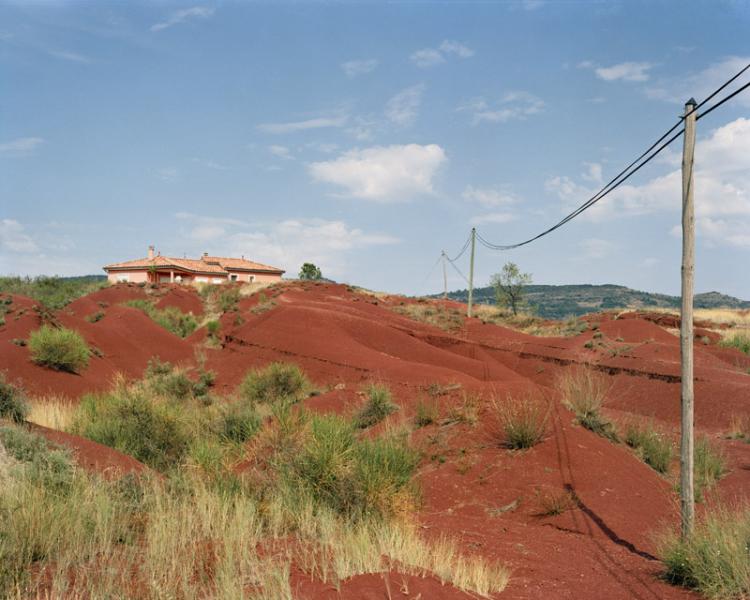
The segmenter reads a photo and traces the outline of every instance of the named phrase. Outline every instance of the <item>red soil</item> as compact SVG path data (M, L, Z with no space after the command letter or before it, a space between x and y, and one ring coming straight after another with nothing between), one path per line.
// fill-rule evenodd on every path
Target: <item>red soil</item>
M569 338L539 338L475 320L466 320L459 332L449 333L394 313L390 308L411 300L395 297L376 298L339 285L306 283L277 286L262 291L274 307L256 314L259 294L240 300L238 312L223 316L220 348L205 348L203 331L183 340L160 328L139 311L109 303L101 320L93 324L82 319L91 307L82 300L53 316L63 324L77 329L104 354L80 375L57 373L32 365L26 349L9 343L38 326L42 317L31 309L0 329L0 367L32 391L74 395L105 387L116 370L137 378L151 356L191 365L196 348L206 355L206 367L216 372L216 393L231 393L247 371L277 361L298 363L322 392L304 402L310 410L351 414L362 401L361 391L368 382L388 383L400 408L390 419L410 423L418 401L435 395L442 420L413 433L425 456L419 473L424 501L418 516L427 537L452 536L465 551L506 563L514 571L503 598L692 598L693 594L662 582L656 535L677 524L678 510L672 481L655 473L623 445L615 445L574 424L572 415L560 403L553 385L569 367L586 363L609 378L611 385L606 414L618 422L647 417L671 433L679 426L679 339L652 320L633 316L593 315L586 320L599 326ZM718 486L716 496L730 500L747 497L750 489L750 446L723 439L733 415L750 413L750 358L734 350L695 341L696 428L711 437L728 453L730 473ZM552 408L545 441L525 453L505 450L496 435L490 400L527 394L547 398ZM383 578L378 574L351 578L338 592L298 574L292 577L300 598L389 598ZM405 578L409 594L398 592L402 575L390 574L391 597L458 598L463 594L430 578ZM542 496L570 492L572 507L558 516L539 516ZM477 424L458 423L447 415L459 411L476 397ZM159 302L184 308L193 300L169 286ZM145 294L142 288L124 287L118 294Z

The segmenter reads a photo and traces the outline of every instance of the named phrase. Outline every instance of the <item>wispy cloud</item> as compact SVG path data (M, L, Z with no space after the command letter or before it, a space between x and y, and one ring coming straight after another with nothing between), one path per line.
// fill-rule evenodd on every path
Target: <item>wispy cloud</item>
M197 164L203 167L214 170L225 171L231 170L230 167L225 165L209 159L193 158L192 161Z
M266 133L277 134L284 134L315 129L326 128L335 128L345 126L348 120L348 116L344 115L330 117L320 117L299 121L275 123L265 123L257 125L257 129Z
M493 188L480 188L469 185L463 190L462 197L467 202L476 203L486 208L492 208L511 205L516 203L520 200L514 194L501 190Z
M683 104L692 96L700 100L742 69L750 62L750 56L731 56L722 59L701 70L678 77L659 80L645 90L648 97L675 103ZM750 107L750 94L741 94L736 97L736 102L746 107ZM730 93L745 80L741 81L729 86L724 93Z
M428 68L445 62L449 56L455 56L464 59L471 57L475 54L474 50L459 42L452 40L445 40L436 48L424 48L416 51L409 57L412 63L421 68Z
M32 155L38 147L39 147L46 142L43 138L35 137L24 137L0 143L0 157L24 157Z
M38 251L38 246L31 236L26 233L24 226L15 220L9 219L0 219L0 248L6 251L16 253L29 253Z
M272 145L268 147L268 150L273 156L287 160L291 160L295 157L293 157L289 148L285 146L281 145Z
M179 169L172 167L166 167L162 168L156 169L155 173L157 177L163 181L170 182L176 181L179 177Z
M397 125L406 126L412 124L417 116L423 93L425 88L424 84L417 84L401 91L390 99L386 105L385 114L388 119Z
M371 201L382 202L404 201L414 196L433 192L433 181L439 168L447 159L444 151L440 146L433 144L427 145L409 144L405 145L379 146L346 152L335 160L311 163L308 168L311 176L317 181L334 184L344 189L347 195Z
M479 97L461 105L457 110L470 113L472 117L472 124L476 125L482 122L503 123L513 120L523 119L541 112L545 106L544 101L529 92L521 91L513 91L504 95L500 102L492 105L483 97Z
M470 224L475 225L488 224L486 223L498 224L507 223L515 220L516 216L512 213L508 212L493 212L472 217L470 220Z
M191 19L200 18L208 18L214 15L215 9L211 7L197 6L176 11L170 14L164 21L156 23L149 28L153 32L157 32L179 24Z
M213 253L234 256L244 255L254 260L286 269L292 276L304 262L313 262L321 267L325 275L337 277L349 275L347 254L354 250L377 246L396 244L400 240L388 234L364 231L341 220L329 220L318 218L296 218L277 221L250 223L233 219L185 213L175 215L185 224L184 239L194 242L194 253L205 251L208 245Z
M578 63L577 67L581 69L588 69L593 70L597 77L605 81L616 81L643 82L649 80L650 76L649 71L656 65L648 62L625 62L616 64L609 66L600 66L589 60Z
M350 78L369 73L376 69L380 62L376 59L366 59L364 60L355 60L347 61L341 64L341 67L345 74Z
M54 57L63 60L85 64L91 64L93 61L88 57L78 53L67 51L50 51L49 54Z

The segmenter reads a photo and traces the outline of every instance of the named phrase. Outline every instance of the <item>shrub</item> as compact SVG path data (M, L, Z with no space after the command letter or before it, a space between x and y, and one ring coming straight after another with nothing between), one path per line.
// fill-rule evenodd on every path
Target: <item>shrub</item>
M605 402L609 390L609 386L605 376L600 374L589 368L583 367L564 372L557 380L557 387L561 394L563 403L574 413L579 424L597 434L613 441L617 441L617 434L612 424L603 417L601 410Z
M367 390L368 399L357 414L354 420L356 427L363 429L376 424L398 409L398 405L394 404L391 399L391 393L387 386L374 384L370 384Z
M719 343L720 346L734 348L746 354L750 354L750 333L746 331L735 331L721 339Z
M218 432L220 437L225 440L236 443L243 443L252 438L259 429L261 425L261 421L259 416L252 405L241 403L234 403L223 408L218 425Z
M168 362L163 362L157 357L150 360L144 374L146 387L155 394L174 400L184 400L191 397L204 397L213 384L215 376L213 372L207 371L202 371L197 382L190 379L185 371L179 370Z
M175 410L166 405L154 403L142 389L119 387L108 393L99 395L88 395L84 397L74 418L72 430L76 433L130 455L142 462L159 470L164 470L177 464L185 454L188 444L188 435L183 424L178 418Z
M45 325L30 334L29 344L32 360L36 363L53 369L75 373L88 366L90 351L83 337L76 331L64 328L57 328Z
M390 435L371 440L356 440L354 426L338 415L316 415L311 418L308 434L298 453L293 456L292 473L317 501L342 514L354 517L394 514L409 504L414 492L409 485L419 459L418 455L408 444L406 439Z
M705 490L709 489L719 481L727 472L725 456L719 448L713 444L709 438L705 436L700 436L695 440L694 457L694 478L695 497L699 502L703 499Z
M520 401L509 396L504 403L499 403L494 399L492 405L500 427L503 444L512 449L524 449L531 448L542 440L546 431L546 426L548 418L548 409L542 401L528 396Z
M557 516L575 507L577 503L575 495L571 490L559 490L543 493L537 492L537 498L539 506L538 516Z
M300 368L294 364L275 362L260 370L254 370L246 374L238 389L238 393L242 399L254 403L297 402L305 397L311 386L308 380Z
M721 506L709 513L697 523L693 535L684 539L676 532L669 533L662 542L661 553L667 569L666 576L673 583L696 589L703 595L713 599L738 599L750 597L750 555L747 550L750 537L750 508L746 505L733 512Z
M222 289L218 296L217 302L219 309L223 314L232 310L237 310L237 305L240 298L240 291L239 287L227 287L226 289Z
M208 335L213 338L217 337L221 327L221 324L219 320L210 320L206 325Z
M416 412L414 420L416 427L424 427L431 424L436 423L439 417L439 407L436 400L433 399L429 400L420 399L416 407Z
M13 384L6 382L4 375L0 372L0 418L5 418L17 423L21 423L26 419L29 409L22 390Z
M630 421L626 427L624 442L633 448L641 459L655 470L661 473L667 473L671 464L674 452L672 441L668 436L657 431L652 422L642 425Z
M18 427L0 427L0 444L11 457L22 464L29 479L50 488L61 489L70 483L72 472L72 461L68 451L48 443L46 439L39 435Z

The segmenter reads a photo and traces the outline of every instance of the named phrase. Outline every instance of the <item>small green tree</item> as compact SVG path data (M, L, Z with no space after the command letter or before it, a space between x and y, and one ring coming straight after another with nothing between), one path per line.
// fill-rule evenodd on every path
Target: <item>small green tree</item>
M532 280L531 274L527 273L521 273L519 267L514 263L508 262L503 267L500 273L495 274L491 278L491 284L495 289L496 299L498 306L505 306L510 308L515 316L520 308L524 304L525 287L531 284Z
M305 262L302 266L299 273L299 279L306 280L319 280L322 278L322 274L321 269L312 263Z

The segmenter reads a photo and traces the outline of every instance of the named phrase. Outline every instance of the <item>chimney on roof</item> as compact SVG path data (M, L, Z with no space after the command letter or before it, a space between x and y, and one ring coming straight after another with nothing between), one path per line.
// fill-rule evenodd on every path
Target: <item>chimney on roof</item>
M150 260L154 258L154 245L150 245L148 248L148 259L150 259Z
M202 258L203 261L206 261L208 257L208 252L204 252Z

